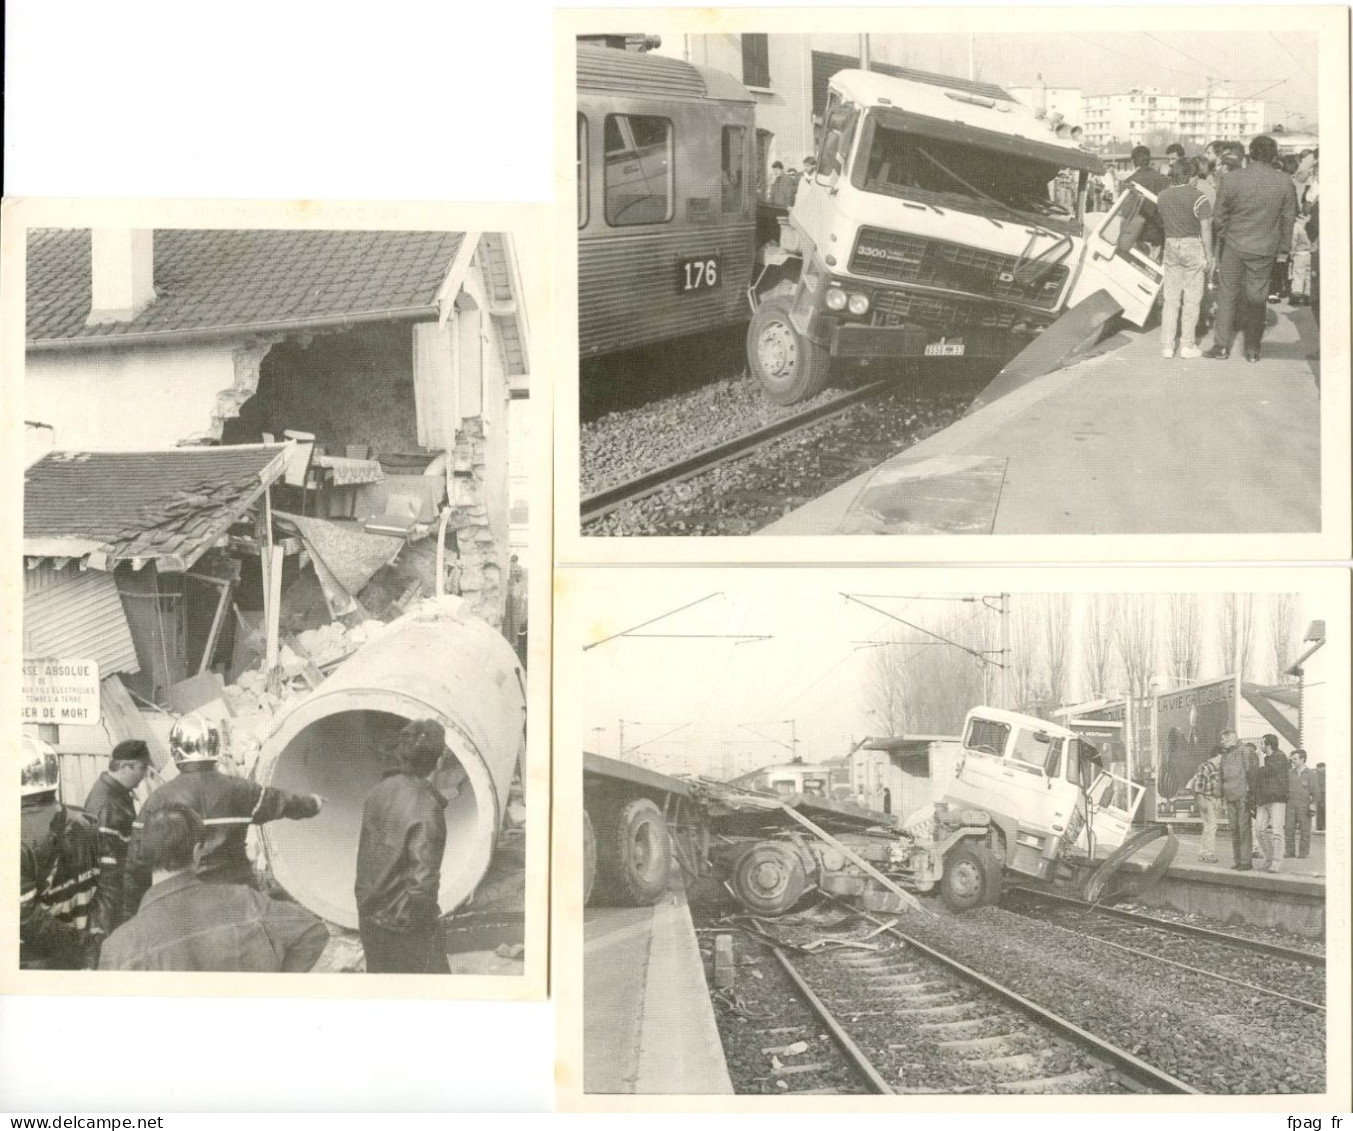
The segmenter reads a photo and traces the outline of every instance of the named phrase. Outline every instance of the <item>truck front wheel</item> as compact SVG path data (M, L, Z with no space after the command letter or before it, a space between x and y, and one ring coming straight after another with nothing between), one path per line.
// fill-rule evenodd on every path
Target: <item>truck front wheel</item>
M780 405L791 405L814 396L826 385L831 358L828 352L798 332L790 319L791 301L788 297L776 296L765 299L758 307L749 326L747 351L750 369L769 400Z
M732 886L740 902L755 914L777 916L788 912L803 896L807 888L807 875L801 859L790 846L772 841L755 844L738 858L732 871Z
M623 906L646 906L655 903L667 889L671 860L670 839L664 816L655 803L647 798L637 798L617 807L600 829L597 839L597 871L602 890L610 903Z
M957 912L968 911L984 904L993 904L1000 899L1001 873L1000 864L989 850L979 844L960 844L945 857L940 886L942 898L948 907Z

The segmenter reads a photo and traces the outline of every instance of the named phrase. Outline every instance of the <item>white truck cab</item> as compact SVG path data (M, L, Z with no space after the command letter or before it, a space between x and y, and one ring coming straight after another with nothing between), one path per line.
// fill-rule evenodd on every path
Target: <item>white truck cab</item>
M1059 855L1073 848L1093 858L1097 848L1116 848L1126 840L1144 791L1142 786L1102 770L1096 748L1070 730L1037 718L984 705L969 711L964 724L961 761L944 800L953 806L980 810L988 815L1001 843L998 853L1007 869L1040 879L1049 879Z
M1129 322L1141 325L1153 306L1162 276L1150 257L1119 251L1117 238L1125 216L1141 197L1124 191L1108 213L1086 214L1088 177L1104 171L1099 159L1056 133L1030 109L991 87L992 93L849 69L831 78L815 173L802 181L777 243L760 248L762 270L750 294L755 310L748 341L749 362L771 400L791 404L820 390L832 358L997 356L1007 360L1065 311L1101 290L1108 291Z

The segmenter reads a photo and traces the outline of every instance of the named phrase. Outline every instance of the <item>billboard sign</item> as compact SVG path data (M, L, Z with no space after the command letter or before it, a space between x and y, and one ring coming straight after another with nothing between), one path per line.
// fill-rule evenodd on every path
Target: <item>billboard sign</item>
M35 659L24 658L22 669L22 723L26 725L70 725L91 726L100 723L100 684L98 663L90 660L43 658Z
M1195 684L1156 696L1156 739L1157 791L1161 798L1174 798L1189 781L1200 764L1219 748L1221 731L1236 728L1237 708L1237 681L1233 675L1221 679Z

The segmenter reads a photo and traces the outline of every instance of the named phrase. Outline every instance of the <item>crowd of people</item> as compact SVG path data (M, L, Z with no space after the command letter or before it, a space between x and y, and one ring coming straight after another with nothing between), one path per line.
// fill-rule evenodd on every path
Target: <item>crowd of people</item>
M816 171L816 159L810 154L804 158L802 170L791 167L788 171L779 159L771 163L771 177L764 196L764 202L775 207L788 208L794 204L801 181L811 179Z
M216 723L191 713L176 721L168 742L178 774L152 789L138 813L134 792L150 771L151 756L144 740L120 741L81 808L60 802L58 758L48 747L29 739L22 780L20 963L23 968L188 971L306 972L314 968L332 937L324 922L297 902L265 892L246 852L248 828L277 820L307 820L321 813L323 798L265 786L222 770L222 739ZM444 729L433 719L405 725L386 755L384 778L366 797L356 861L355 897L367 973L450 973L441 937L438 897L446 836L445 801L429 780L446 752Z
M1309 767L1307 751L1298 747L1285 755L1275 734L1266 734L1261 738L1262 754L1254 743L1241 743L1234 729L1222 732L1219 745L1198 768L1188 785L1197 798L1202 825L1199 860L1218 864L1217 833L1223 816L1228 823L1231 836L1234 871L1251 871L1257 858L1265 871L1280 872L1282 859L1310 857L1313 824L1317 832L1325 830L1325 763Z
M1189 159L1182 144L1168 146L1165 172L1157 169L1149 147L1137 146L1132 152L1133 171L1119 188L1135 183L1149 193L1124 219L1119 241L1121 255L1138 248L1162 266L1161 348L1163 357L1229 359L1236 336L1240 336L1246 361L1259 362L1268 304L1287 301L1293 306L1309 305L1319 321L1318 223L1319 189L1317 149L1281 157L1274 139L1263 134L1252 139L1247 149L1238 142L1215 141L1201 154ZM1214 344L1204 352L1199 342L1210 329Z

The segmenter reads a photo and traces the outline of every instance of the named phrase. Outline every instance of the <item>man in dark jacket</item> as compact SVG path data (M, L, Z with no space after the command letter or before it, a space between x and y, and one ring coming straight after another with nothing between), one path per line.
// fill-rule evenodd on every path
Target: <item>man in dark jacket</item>
M1316 773L1307 766L1307 753L1298 747L1292 754L1285 824L1285 857L1307 858L1310 852L1311 830L1311 808L1314 801Z
M1138 145L1130 154L1135 169L1123 184L1138 184L1156 198L1170 186L1169 178L1154 168L1149 147ZM1143 198L1139 207L1138 215L1143 222L1138 238L1149 247L1152 258L1164 243L1165 233L1157 205L1150 200Z
M1228 729L1220 735L1222 749L1220 761L1221 796L1225 803L1231 832L1234 861L1233 870L1250 870L1252 866L1252 787L1254 774L1258 768L1258 761L1252 749L1240 744L1236 732Z
M355 892L367 973L449 973L449 965L439 929L440 869L446 842L445 799L428 781L445 751L445 731L434 719L410 722L399 734L392 755L394 764L365 800L357 858Z
M208 835L196 877L204 883L254 884L254 875L245 849L249 825L261 825L277 819L304 819L317 815L323 803L317 795L299 795L220 772L217 765L221 752L221 737L214 723L197 715L184 715L171 730L169 744L179 775L156 789L147 800L136 823L128 855L124 893L126 918L134 914L151 883L150 870L141 853L139 832L159 808L168 805L184 805L202 817Z
M1291 177L1273 166L1278 147L1272 139L1262 135L1250 141L1250 165L1227 173L1219 187L1214 219L1220 249L1218 270L1220 293L1213 348L1205 356L1215 359L1228 359L1237 327L1242 332L1246 361L1258 361L1266 316L1269 279L1276 260L1285 260L1289 254L1297 210L1296 192Z
M1280 872L1280 862L1283 856L1282 843L1286 806L1289 794L1289 761L1279 748L1277 735L1267 733L1263 738L1264 757L1263 766L1254 774L1255 832L1262 855L1264 867L1270 872Z
M305 972L314 967L330 937L320 918L296 904L274 899L243 885L202 883L195 873L203 854L208 830L196 812L179 804L162 805L148 818L142 836L144 854L155 880L136 915L112 933L101 948L100 969L173 971L260 972Z
M94 784L85 800L84 809L97 825L100 841L100 871L98 888L91 925L93 929L106 935L125 922L126 915L123 891L124 869L136 815L136 807L133 792L145 777L150 767L149 749L144 741L133 739L118 743L113 749L108 767Z

